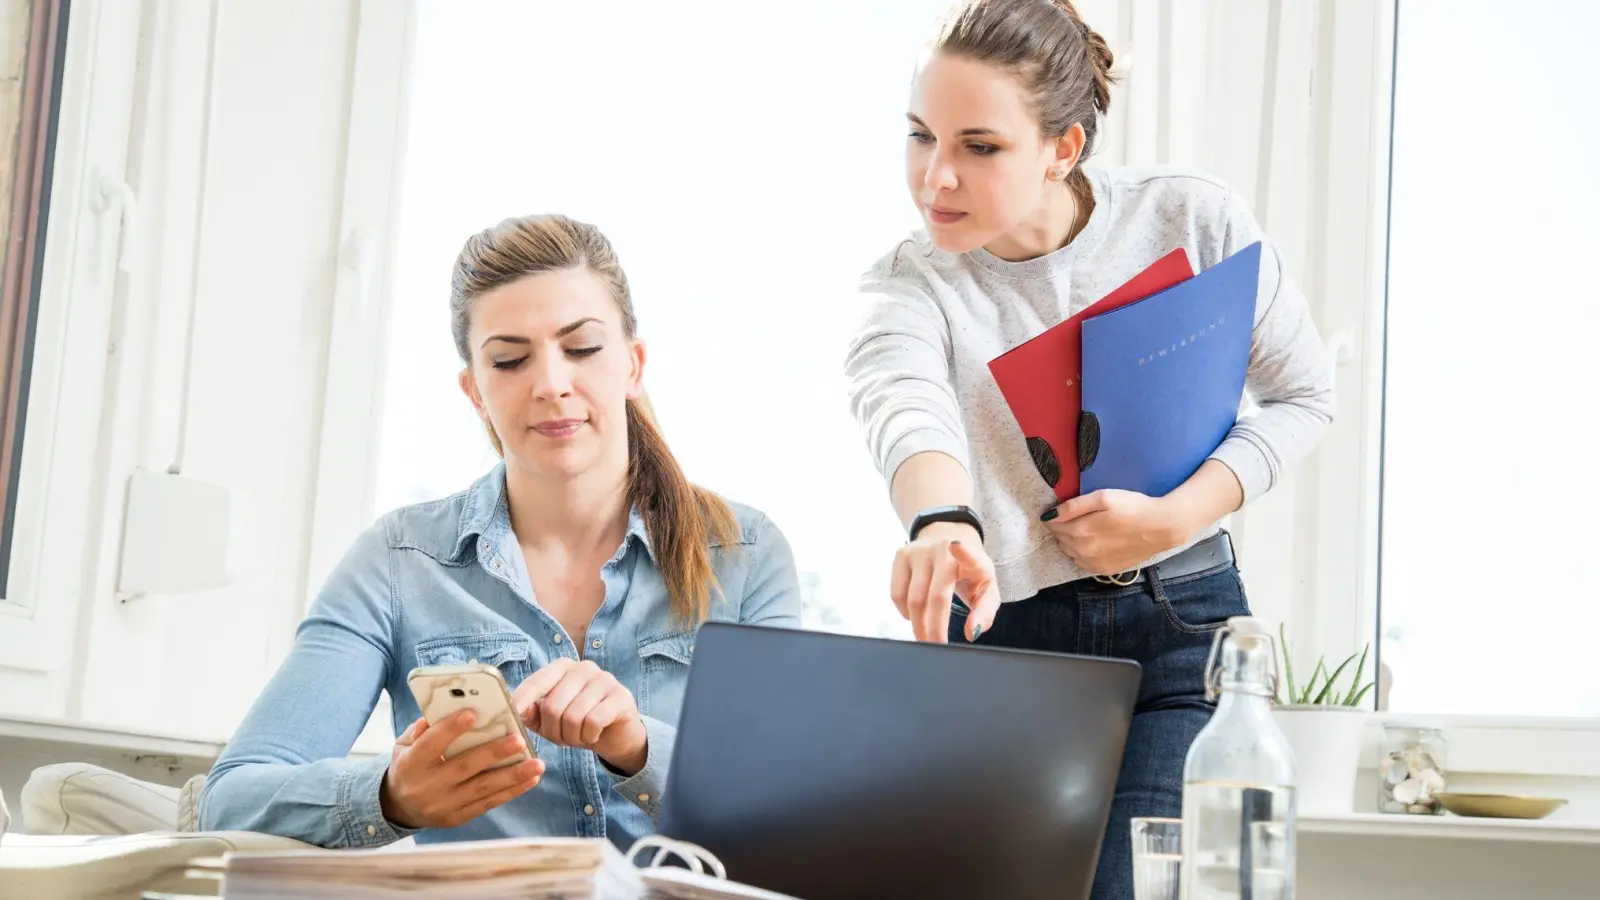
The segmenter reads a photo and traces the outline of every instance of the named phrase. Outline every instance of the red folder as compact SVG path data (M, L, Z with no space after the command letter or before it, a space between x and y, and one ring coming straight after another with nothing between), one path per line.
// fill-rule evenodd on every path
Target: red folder
M1160 292L1195 275L1185 249L1179 248L1164 256L1116 290L1080 312L990 361L989 368L1025 437L1036 468L1061 502L1079 495L1078 434L1081 409L1081 331L1083 321Z

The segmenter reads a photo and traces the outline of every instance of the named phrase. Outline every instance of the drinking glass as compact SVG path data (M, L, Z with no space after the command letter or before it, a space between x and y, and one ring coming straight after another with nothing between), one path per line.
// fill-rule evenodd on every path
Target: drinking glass
M1181 819L1169 818L1140 817L1132 819L1131 826L1134 900L1178 900L1181 863Z

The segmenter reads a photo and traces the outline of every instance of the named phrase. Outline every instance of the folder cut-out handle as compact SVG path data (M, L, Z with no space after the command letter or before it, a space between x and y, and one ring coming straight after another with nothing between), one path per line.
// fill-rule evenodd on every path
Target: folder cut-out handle
M1078 424L1077 461L1080 472L1087 471L1094 463L1098 455L1101 435L1098 418L1090 411L1081 411Z
M1058 457L1045 439L1040 437L1030 436L1026 440L1029 453L1038 472L1048 485L1053 488L1060 482L1061 470Z

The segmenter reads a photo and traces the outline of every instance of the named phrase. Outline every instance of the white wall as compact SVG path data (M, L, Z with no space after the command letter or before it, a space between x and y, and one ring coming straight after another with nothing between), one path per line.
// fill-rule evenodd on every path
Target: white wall
M382 316L370 306L389 276L387 191L395 158L382 152L404 87L394 49L405 37L401 0L283 0L254 4L196 0L81 0L80 17L137 9L143 24L128 39L145 63L131 74L133 134L115 168L140 201L131 270L99 306L76 306L73 314L105 327L74 330L74 351L105 360L100 417L68 446L92 457L99 476L64 496L90 498L90 541L73 573L83 590L52 594L49 654L71 661L48 669L38 704L0 696L0 714L22 712L223 741L288 645L307 598L362 521L363 470L329 448L362 437L371 424L370 400L355 390L381 360ZM1252 602L1263 616L1287 620L1308 649L1336 654L1372 631L1360 601L1372 574L1356 523L1370 517L1371 409L1377 370L1370 297L1376 249L1371 212L1381 181L1382 120L1372 112L1386 81L1384 1L1277 3L1264 0L1083 0L1083 12L1134 65L1106 128L1105 160L1199 164L1231 181L1249 197L1305 288L1324 336L1343 345L1339 420L1324 447L1287 483L1234 522ZM113 592L125 483L136 469L164 469L173 459L188 303L196 302L194 376L184 474L225 485L234 495L235 583L221 590L119 602ZM10 788L19 762L65 749L0 742L0 787ZM1576 812L1596 809L1593 787L1553 775L1539 787L1572 792ZM56 266L63 273L96 250L87 224L81 250ZM363 246L367 265L340 267L342 250ZM61 194L79 215L88 194ZM364 66L393 77L363 77Z
M140 201L132 268L115 293L98 452L93 542L70 656L85 663L68 673L58 716L223 740L286 647L308 594L363 520L358 502L326 514L330 496L362 494L360 470L329 471L326 444L368 423L360 409L321 420L322 406L360 393L346 350L382 342L335 306L351 276L338 263L352 221L366 229L375 263L366 301L383 288L386 219L354 221L349 206L378 206L348 188L367 167L388 165L360 117L393 100L363 95L352 122L352 91L372 90L355 77L362 3L303 0L274 4L218 4L179 0L144 0L132 130L123 174ZM1380 2L1275 6L1264 1L1099 0L1082 8L1132 66L1106 129L1104 159L1187 163L1217 172L1245 192L1304 283L1325 336L1362 324L1363 296L1338 292L1315 248L1341 210L1325 189L1329 160L1312 149L1342 109L1371 99L1322 96L1310 90L1313 70L1332 61L1332 31L1375 32ZM196 303L193 368L184 474L226 486L234 494L234 584L221 590L117 601L115 581L126 478L137 469L163 470L173 461L189 303ZM1253 602L1263 616L1290 619L1298 633L1313 635L1319 609L1352 606L1358 572L1327 588L1314 510L1356 498L1354 473L1324 473L1320 455L1235 523ZM1342 415L1330 442L1359 440L1360 415ZM344 329L331 369L326 349L335 326ZM398 6L368 0L369 23ZM1360 150L1374 140L1365 132L1344 138ZM1268 114L1276 126L1264 143L1260 124Z
M381 317L352 317L347 297L359 289L368 305L383 294L389 219L352 213L384 205L350 186L395 160L380 120L397 100L371 94L373 83L396 85L403 68L394 63L392 77L358 78L360 23L394 19L395 2L198 3L191 0L144 0L130 141L121 173L140 201L132 264L112 299L103 416L98 433L91 538L71 659L55 715L223 740L284 650L306 600L363 519L364 471L327 452L334 443L363 439L371 411L351 406L377 359L349 360L362 347L382 343ZM1310 149L1336 104L1309 91L1314 69L1330 60L1329 30L1372 28L1379 2L1276 7L1265 2L1105 0L1084 3L1084 12L1133 66L1106 129L1105 160L1173 161L1216 171L1256 201L1258 212L1303 280L1325 334L1344 327L1361 297L1330 295L1308 250L1334 212ZM215 591L117 601L115 581L126 478L137 469L163 470L174 460L189 303L196 303L192 383L183 474L226 486L234 494L234 584ZM1353 582L1330 594L1317 585L1317 526L1296 498L1319 487L1318 459L1235 522L1254 604L1268 618L1290 618L1298 633L1312 634L1311 609L1352 603ZM355 227L365 229L369 272L356 289L339 256ZM1333 440L1351 440L1360 416L1344 416ZM1271 142L1260 139L1264 113L1276 123Z

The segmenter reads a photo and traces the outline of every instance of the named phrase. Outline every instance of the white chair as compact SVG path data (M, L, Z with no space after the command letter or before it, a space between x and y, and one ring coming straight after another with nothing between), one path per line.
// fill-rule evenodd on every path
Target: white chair
M196 775L179 788L160 785L87 763L62 763L35 768L24 787L18 804L21 817L31 835L128 835L156 831L198 831L198 801L206 776Z
M6 834L0 844L0 900L69 897L90 900L137 900L145 890L215 896L219 884L213 880L188 878L186 872L190 860L236 851L296 849L309 846L291 839L246 832L199 832L198 802L204 776L197 776L178 788L154 784L86 763L64 763L35 769L23 789L18 808L29 834ZM5 833L4 799L0 797L0 835Z

